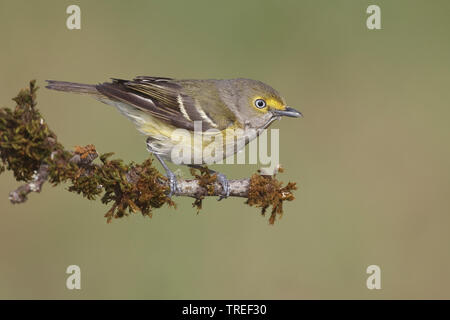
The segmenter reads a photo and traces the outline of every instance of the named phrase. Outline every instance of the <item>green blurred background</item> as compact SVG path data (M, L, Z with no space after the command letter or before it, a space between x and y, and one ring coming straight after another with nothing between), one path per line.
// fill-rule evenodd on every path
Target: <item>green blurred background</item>
M200 215L191 207L192 199L176 199L179 208L155 210L152 220L136 215L107 224L103 216L108 207L46 184L41 194L31 194L27 203L13 206L8 200L8 193L19 185L8 171L0 177L0 298L65 298L203 299L404 298L450 298L450 150L449 145L450 89L449 1L241 1L0 1L0 105L13 107L12 97L34 77L43 88L45 79L98 83L111 77L128 78L141 74L182 78L222 78L245 77L261 80L280 90L291 106L303 111L305 119L284 119L271 127L281 129L280 161L287 171L279 179L298 182L297 200L285 205L285 215L272 227L257 209L244 205L242 199L206 200ZM100 153L114 151L119 158L139 162L148 157L143 138L130 122L114 109L87 97L42 90L38 91L38 107L65 147L94 143ZM65 286L67 265L80 265L83 289L70 291ZM366 29L366 9L371 3L381 6L382 30ZM77 3L81 8L82 30L66 29L66 7ZM381 266L381 290L366 289L366 267L373 264ZM258 166L242 165L216 166L231 178L248 177Z

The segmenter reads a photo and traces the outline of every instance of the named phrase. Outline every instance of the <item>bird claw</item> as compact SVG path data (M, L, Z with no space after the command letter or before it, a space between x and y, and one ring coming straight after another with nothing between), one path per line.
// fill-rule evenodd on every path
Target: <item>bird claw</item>
M175 174L173 172L169 171L167 173L167 178L169 183L170 191L168 195L168 197L171 197L172 195L177 193L180 192L180 189L177 183L177 178Z
M219 197L218 201L219 201L225 198L229 197L231 189L230 190L229 182L227 178L224 174L217 172L216 175L217 182L221 185L223 189L222 193Z

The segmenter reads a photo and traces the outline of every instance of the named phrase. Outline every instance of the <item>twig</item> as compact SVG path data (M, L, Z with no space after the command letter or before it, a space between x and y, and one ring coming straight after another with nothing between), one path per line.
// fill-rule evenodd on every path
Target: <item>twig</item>
M33 176L33 180L21 186L9 194L9 199L13 204L22 203L27 200L27 195L32 192L40 192L44 183L47 179L48 175L48 165L42 164L38 170Z
M176 193L177 196L187 196L197 198L200 196L206 197L207 196L218 196L222 195L222 185L216 182L212 186L214 190L213 192L210 192L205 188L200 185L199 180L178 180L178 185L181 191ZM241 179L237 180L229 180L230 192L230 197L240 197L247 198L250 184L250 179Z
M213 192L208 191L207 188L201 186L199 180L193 179L178 179L177 183L179 190L174 192L173 196L185 196L195 198L214 196L218 196L222 195L222 185L216 182L210 185L214 188ZM32 192L41 192L43 184L47 181L49 165L42 165L31 181L21 186L9 194L9 199L11 203L18 204L27 201L28 194ZM247 198L250 184L250 179L240 179L236 180L229 180L230 192L230 197L238 197ZM161 185L168 186L167 182L163 181Z

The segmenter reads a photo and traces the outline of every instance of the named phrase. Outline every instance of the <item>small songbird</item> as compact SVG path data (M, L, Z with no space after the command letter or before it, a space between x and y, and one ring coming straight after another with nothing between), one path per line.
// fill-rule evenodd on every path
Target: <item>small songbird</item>
M222 159L239 151L250 141L255 138L273 122L282 116L295 117L302 117L300 112L287 106L283 97L271 87L259 81L249 79L205 80L180 80L162 77L139 76L131 80L114 79L110 82L95 85L49 80L46 88L54 90L84 94L89 95L104 103L114 106L123 114L133 121L140 132L147 136L147 148L160 162L166 171L170 186L170 195L177 192L177 183L175 174L169 169L164 160L172 161L172 149L181 142L172 134L178 129L184 129L192 135L226 135L228 131L238 132L237 140L241 139L243 143L227 144L228 139L222 139L224 153L217 153ZM228 181L223 174L217 173L217 180L222 185L223 193L220 199L228 196L230 191ZM191 158L181 163L197 167L205 162L194 163ZM193 143L191 155L197 154L195 148L205 148L205 143L199 146Z

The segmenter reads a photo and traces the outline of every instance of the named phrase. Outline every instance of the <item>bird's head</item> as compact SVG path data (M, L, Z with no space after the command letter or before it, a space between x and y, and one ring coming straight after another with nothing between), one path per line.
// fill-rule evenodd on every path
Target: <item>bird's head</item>
M233 85L239 93L237 107L241 119L245 119L245 123L254 128L266 127L275 120L279 119L284 116L297 118L303 116L300 112L288 106L287 105L284 98L274 89L268 85L256 80L244 79L235 79Z

